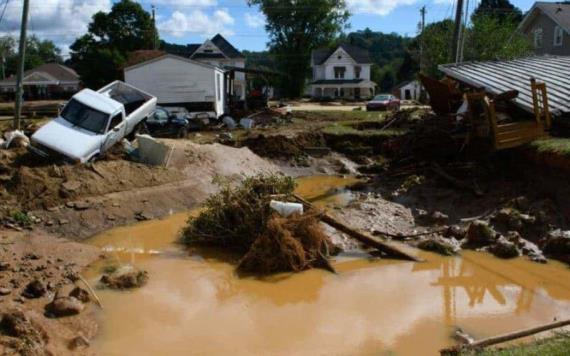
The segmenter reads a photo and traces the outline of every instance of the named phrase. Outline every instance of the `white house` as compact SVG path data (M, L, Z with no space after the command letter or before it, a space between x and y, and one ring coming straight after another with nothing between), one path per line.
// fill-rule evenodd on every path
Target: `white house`
M367 50L357 47L343 44L335 48L318 49L313 51L311 57L311 65L313 72L313 79L310 87L311 95L316 98L323 97L355 99L368 98L374 95L376 84L370 80L372 62Z
M410 100L419 101L421 96L422 86L420 82L416 80L405 82L400 84L393 89L393 94L397 97L402 100Z
M186 46L187 50L183 55L193 60L226 69L239 68L245 68L245 57L221 35L217 35L201 44L190 44ZM233 83L233 93L241 100L245 100L246 83L245 72L235 71L235 75ZM180 52L176 54L182 55Z
M207 113L211 117L219 117L225 113L225 71L218 67L179 56L166 54L131 66L124 69L125 82L157 97L158 104L173 106L184 106L193 114Z

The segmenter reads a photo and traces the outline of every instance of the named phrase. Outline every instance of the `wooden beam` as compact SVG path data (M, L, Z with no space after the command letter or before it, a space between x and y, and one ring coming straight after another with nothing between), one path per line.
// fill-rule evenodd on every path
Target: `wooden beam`
M420 258L405 252L398 248L380 240L351 228L338 220L317 208L310 202L295 194L294 197L308 209L318 211L321 221L342 232L354 238L367 246L372 247L393 257L405 260L420 262L424 261Z
M557 321L552 323L546 324L536 327L513 332L476 341L470 344L460 345L440 350L440 355L455 355L459 354L459 351L467 350L480 349L490 346L525 337L546 331L570 325L570 318L565 320Z

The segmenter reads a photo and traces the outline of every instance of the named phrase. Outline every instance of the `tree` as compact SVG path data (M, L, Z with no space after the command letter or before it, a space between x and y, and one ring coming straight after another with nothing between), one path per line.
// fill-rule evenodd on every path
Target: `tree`
M270 40L268 44L271 54L275 56L279 70L289 75L281 81L280 88L285 95L291 97L299 97L309 74L311 51L321 46L329 46L347 25L349 14L344 0L247 0L250 6L257 5L264 14L267 20L266 29L269 35Z
M422 39L423 41L424 54L423 52L424 68L425 74L433 76L438 76L439 72L437 68L439 64L449 63L451 60L451 52L450 45L453 35L454 22L448 19L441 21L432 23L426 26L422 34L420 34L414 44L416 48ZM420 53L416 49L415 53Z
M87 87L96 88L114 80L121 78L121 70L130 51L153 48L154 41L158 41L158 34L150 14L143 9L141 5L131 0L121 0L113 5L109 13L99 12L94 15L88 29L87 33L76 40L71 46L71 63L81 77L82 81Z
M474 11L471 18L473 23L479 17L492 17L497 19L500 23L504 23L505 21L512 22L518 24L523 19L522 11L513 5L511 4L509 0L482 0Z
M61 51L51 40L41 40L34 35L32 35L26 39L26 54L24 66L24 70L28 70L34 68L42 64L53 62L60 63L62 62ZM11 37L8 36L0 38L0 50L4 59L3 68L6 77L15 74L18 60L17 45L17 41Z
M518 23L506 18L501 21L498 17L481 15L474 18L472 25L467 34L465 49L465 60L482 60L511 59L527 55L531 53L531 44L528 38L516 31Z

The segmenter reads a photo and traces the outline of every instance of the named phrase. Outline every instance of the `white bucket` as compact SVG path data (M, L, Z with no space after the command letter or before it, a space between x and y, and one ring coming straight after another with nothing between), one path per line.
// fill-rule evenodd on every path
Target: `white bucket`
M286 217L294 213L303 214L303 205L299 203L294 203L286 202L271 200L270 203L270 207L274 210L278 212L281 216Z

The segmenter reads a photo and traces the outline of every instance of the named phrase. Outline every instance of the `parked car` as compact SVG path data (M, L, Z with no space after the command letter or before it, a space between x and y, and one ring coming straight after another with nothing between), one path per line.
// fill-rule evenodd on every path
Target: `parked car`
M393 95L389 94L381 94L376 96L366 104L366 111L376 111L393 110L398 111L400 108L400 100Z
M155 111L149 116L145 123L146 124L146 128L149 134L154 137L174 137L183 138L187 136L190 130L199 128L199 124L190 118L188 111L186 109L178 107L156 107Z
M96 91L89 89L84 89L74 95L63 108L59 116L42 127L32 135L29 150L43 156L62 156L73 162L80 163L85 163L101 155L111 147L125 137L135 132L141 127L141 123L155 110L157 98L121 81L116 81Z

